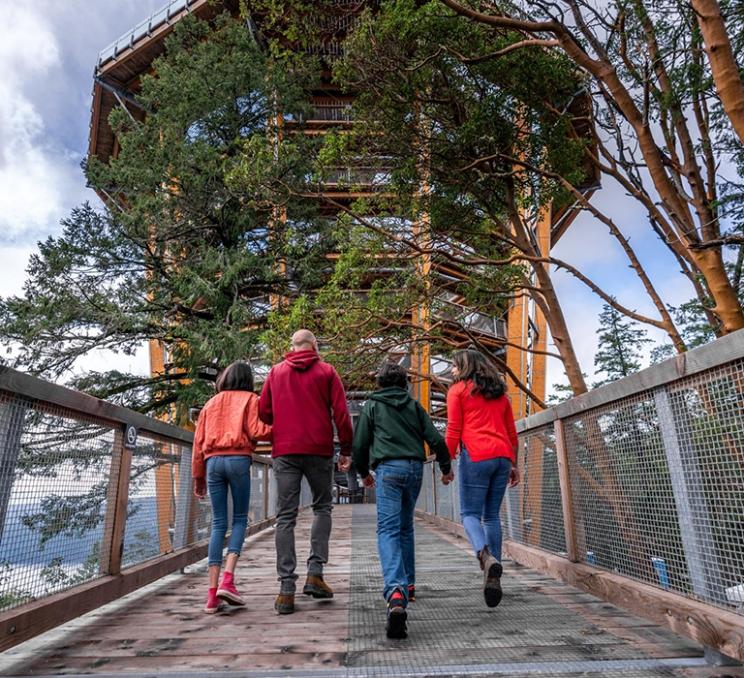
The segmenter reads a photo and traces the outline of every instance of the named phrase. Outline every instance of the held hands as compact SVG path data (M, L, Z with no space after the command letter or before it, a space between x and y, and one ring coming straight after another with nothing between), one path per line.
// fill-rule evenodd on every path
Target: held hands
M454 471L450 469L450 472L441 476L441 480L442 484L446 486L447 485L454 480Z
M510 472L509 478L508 487L513 487L519 484L520 480L520 475L519 471L517 467L513 465Z
M372 474L368 474L365 478L362 479L362 484L363 482L364 487L369 488L375 487L375 480L373 475Z
M194 478L193 481L193 492L199 499L203 499L207 493L206 478Z
M337 467L340 472L348 472L351 467L351 463L352 461L351 456L345 455L347 456L339 456Z

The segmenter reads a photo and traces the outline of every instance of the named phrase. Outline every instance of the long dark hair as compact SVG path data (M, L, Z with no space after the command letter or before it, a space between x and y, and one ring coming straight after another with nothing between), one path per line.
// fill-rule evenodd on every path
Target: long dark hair
M238 361L231 364L221 372L216 381L216 389L218 393L227 390L238 390L254 392L254 381L252 369L248 362Z
M506 387L495 368L480 352L472 349L464 349L456 352L453 357L453 361L459 372L455 380L457 382L470 380L473 385L471 395L481 394L485 398L489 400L498 398L505 394Z

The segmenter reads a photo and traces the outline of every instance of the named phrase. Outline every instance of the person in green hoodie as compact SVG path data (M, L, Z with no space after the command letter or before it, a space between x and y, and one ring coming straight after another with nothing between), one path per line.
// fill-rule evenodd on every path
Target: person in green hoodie
M385 362L378 371L377 378L378 390L373 393L362 408L355 430L352 448L353 463L360 474L366 487L376 486L378 548L384 582L383 595L388 604L386 631L389 638L405 638L407 634L407 605L415 596L414 509L421 488L426 452L424 442L428 444L436 456L442 472L442 482L446 485L453 480L450 457L444 438L435 428L427 412L408 394L408 378L405 369L396 363ZM370 469L375 470L375 477L371 476Z

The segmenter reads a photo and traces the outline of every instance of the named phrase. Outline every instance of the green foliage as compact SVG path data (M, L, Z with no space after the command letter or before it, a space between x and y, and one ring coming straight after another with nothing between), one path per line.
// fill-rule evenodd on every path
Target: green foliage
M334 81L355 94L353 129L325 136L315 171L320 181L337 167L350 167L347 187L370 193L347 207L338 221L345 236L338 239L340 255L333 275L317 298L298 301L302 314L314 307L316 327L333 340L333 358L362 380L387 351L404 353L425 337L434 356L448 353L463 342L479 340L469 333L475 316L447 302L458 298L466 308L497 318L504 314L512 294L530 278L526 265L511 262L512 249L505 225L514 209L534 210L563 191L557 184L526 172L514 173L515 157L562 172L580 183L583 143L570 138L571 115L561 113L581 84L566 60L544 51L465 65L459 55L484 55L512 43L517 35L497 35L446 12L438 4L398 0L380 4L379 11L363 13L344 45L344 56L333 64ZM447 266L463 272L455 278L421 272L429 255L435 270ZM416 311L422 308L432 309L428 324L416 320Z
M64 221L64 233L41 244L39 254L32 258L24 296L1 300L2 338L22 346L14 365L53 379L68 374L80 358L99 348L131 354L146 341L160 341L167 348L166 373L149 379L114 371L79 375L72 385L144 411L162 412L174 404L184 409L209 397L216 367L238 360L262 355L261 333L270 308L269 294L284 294L316 285L327 242L322 236L325 222L317 219L311 202L300 198L313 153L312 142L301 135L284 140L277 156L272 122L280 109L287 118L301 119L308 101L307 90L315 81L315 72L294 62L279 63L259 47L247 25L224 14L213 27L190 17L180 22L166 43L166 54L154 63L154 74L143 78L138 103L148 113L143 121L135 121L119 107L109 117L120 144L119 155L106 164L93 157L86 168L89 181L108 201L103 211L85 204ZM290 275L280 273L277 263L282 261ZM284 212L281 224L277 206Z
M595 354L594 365L595 371L605 376L594 384L594 388L625 377L641 369L641 352L644 344L650 343L645 330L641 328L634 322L629 320L610 305L605 304L599 317L600 327L597 332L598 336L598 348Z
M9 587L13 570L12 564L3 559L0 563L0 610L3 610L20 605L31 600L33 596L27 591L21 590Z

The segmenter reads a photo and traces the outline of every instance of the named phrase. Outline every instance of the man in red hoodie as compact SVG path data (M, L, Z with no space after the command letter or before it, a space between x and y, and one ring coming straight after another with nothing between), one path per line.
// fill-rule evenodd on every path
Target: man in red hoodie
M267 377L260 397L259 416L263 422L272 425L273 435L272 453L274 474L277 486L277 518L275 535L277 556L277 568L280 590L274 608L281 614L294 613L294 599L297 577L294 529L298 512L302 477L306 478L311 490L314 519L311 531L311 550L303 593L318 598L333 598L333 590L323 581L323 565L328 561L328 545L331 529L334 440L334 422L341 449L340 470L347 471L350 466L353 432L342 381L334 368L320 359L316 337L309 330L302 329L292 336L292 348L283 361L272 368Z

